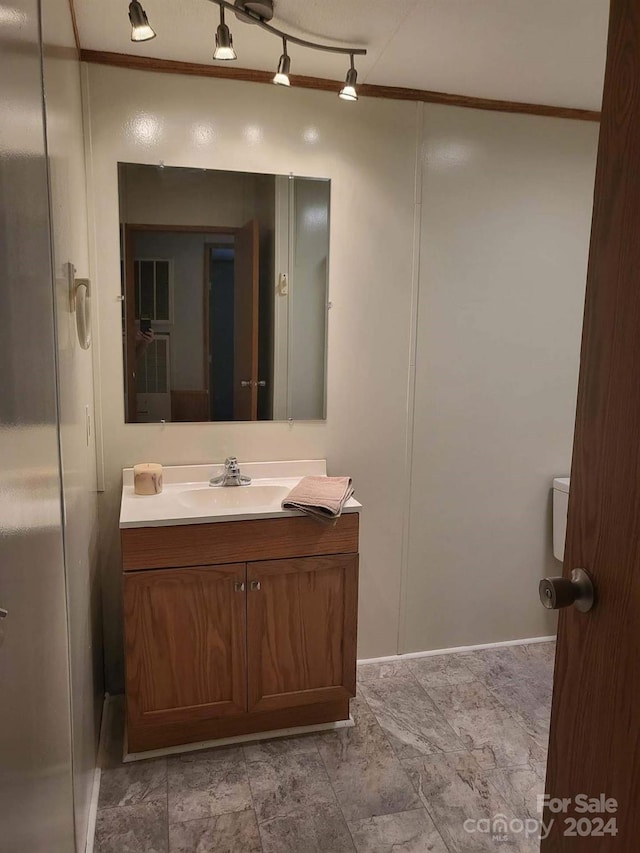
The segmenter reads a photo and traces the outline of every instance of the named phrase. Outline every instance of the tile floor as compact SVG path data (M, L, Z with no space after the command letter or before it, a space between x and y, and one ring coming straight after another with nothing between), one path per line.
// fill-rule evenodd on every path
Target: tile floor
M121 765L123 703L115 703L100 793L94 853L344 853L474 853L484 851L531 853L539 848L536 840L516 831L501 840L483 832L468 833L464 821L502 814L509 820L536 818L536 795L543 790L551 697L554 643L544 643L417 659L401 663L360 665L358 672L358 695L351 705L356 727L314 735L222 748Z

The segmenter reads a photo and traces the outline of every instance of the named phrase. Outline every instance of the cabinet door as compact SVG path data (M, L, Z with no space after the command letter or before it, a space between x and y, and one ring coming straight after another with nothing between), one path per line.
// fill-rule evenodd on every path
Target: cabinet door
M247 594L248 634L249 711L269 711L294 706L344 699L355 694L356 635L357 621L357 554L247 563L248 590Z
M245 563L128 573L124 577L124 601L127 710L130 724L136 725L200 719L246 712L246 616Z

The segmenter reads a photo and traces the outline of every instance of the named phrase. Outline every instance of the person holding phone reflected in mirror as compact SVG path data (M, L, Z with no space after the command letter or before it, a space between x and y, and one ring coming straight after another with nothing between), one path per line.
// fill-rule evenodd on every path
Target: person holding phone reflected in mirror
M140 358L146 350L149 345L154 341L155 335L151 325L150 319L142 317L140 321L140 325L135 334L135 347L136 359Z

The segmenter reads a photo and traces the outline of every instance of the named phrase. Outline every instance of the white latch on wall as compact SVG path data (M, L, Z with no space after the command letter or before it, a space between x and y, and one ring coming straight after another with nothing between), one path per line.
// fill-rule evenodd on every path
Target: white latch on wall
M72 262L65 264L68 282L70 306L70 311L76 313L76 326L79 342L82 349L89 349L91 342L91 303L90 282L88 278L75 278L76 269Z
M286 273L280 273L278 278L277 291L278 295L283 296L288 296L288 277Z

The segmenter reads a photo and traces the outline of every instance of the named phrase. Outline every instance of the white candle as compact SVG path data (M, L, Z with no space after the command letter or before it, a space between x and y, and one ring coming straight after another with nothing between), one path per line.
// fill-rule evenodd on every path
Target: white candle
M152 495L162 493L163 483L162 465L157 463L141 463L134 466L134 490L136 495Z

